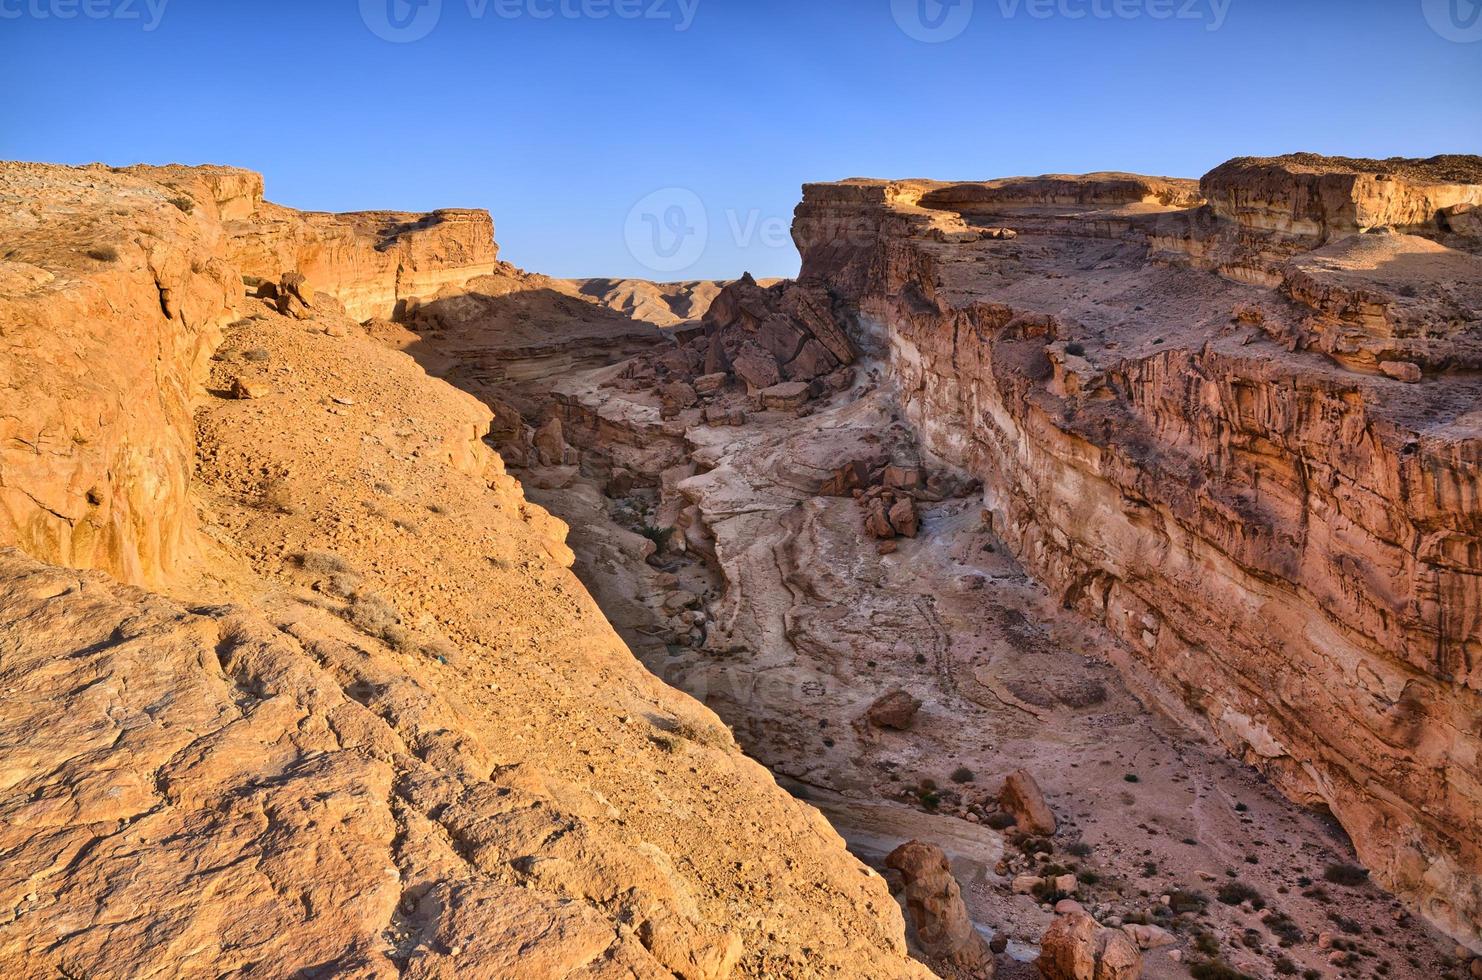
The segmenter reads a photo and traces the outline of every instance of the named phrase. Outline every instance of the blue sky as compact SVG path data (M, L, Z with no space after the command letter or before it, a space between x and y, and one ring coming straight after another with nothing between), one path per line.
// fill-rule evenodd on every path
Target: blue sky
M1305 151L1380 156L1482 151L1482 26L1469 21L1475 0L982 0L945 7L932 0L417 0L182 0L0 0L0 158L64 162L218 162L264 171L270 199L296 207L325 210L485 207L493 211L505 259L548 274L694 278L792 274L798 259L784 233L803 182L856 175L955 179L1107 169L1196 177L1232 155ZM676 231L685 249L662 247Z

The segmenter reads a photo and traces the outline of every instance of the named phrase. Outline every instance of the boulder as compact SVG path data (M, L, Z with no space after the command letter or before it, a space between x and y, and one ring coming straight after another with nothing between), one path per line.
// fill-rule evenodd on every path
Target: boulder
M783 369L784 376L791 380L799 380L806 381L827 375L837 367L838 363L824 346L817 339L808 339L798 353Z
M666 419L675 418L683 411L695 406L698 402L698 396L694 387L687 383L677 381L662 385L659 389L659 395L661 402L661 417Z
M993 954L971 921L945 855L939 847L913 840L895 849L885 860L886 867L900 871L905 885L899 897L907 912L908 940L919 950L922 957L940 976L964 980L986 980L994 975Z
M809 389L807 384L795 381L776 384L762 390L760 394L762 404L765 409L775 411L795 411L803 406L809 398Z
M734 359L733 369L737 377L747 384L749 390L755 392L774 386L781 381L781 375L775 358L765 350L753 345L742 349Z
M866 717L870 724L878 728L886 728L905 731L910 728L923 702L906 691L897 689L887 694L873 703L866 713Z
M1000 795L1000 803L1003 809L1015 817L1018 828L1027 833L1042 835L1054 834L1057 826L1056 819L1041 790L1034 778L1027 770L1018 770L1007 777Z
M230 390L233 398L241 400L251 400L265 397L271 393L271 387L264 381L238 377L234 380Z
M1016 876L1012 881L1011 886L1012 893L1016 895L1032 895L1044 882L1044 878L1034 875L1024 874Z
M724 372L718 372L698 376L693 383L694 391L701 396L713 395L723 389L728 379L728 375Z
M1073 911L1057 917L1041 939L1041 954L1036 964L1044 980L1136 980L1141 974L1141 956L1135 944L1124 932L1100 927L1091 916L1082 911Z
M312 314L311 309L313 305L313 291L306 277L300 272L287 272L282 275L278 286L276 299L278 311L283 315L307 320Z
M561 418L553 416L537 429L534 436L533 444L538 460L542 465L551 466L560 465L565 462L566 448Z
M1169 931L1154 925L1127 924L1120 927L1128 936L1135 943L1139 949L1146 950L1157 949L1176 944L1179 940Z
M897 534L903 537L912 538L916 537L919 532L919 519L914 498L904 497L895 502L891 507L888 513L889 522Z
M889 540L896 537L897 533L889 518L886 503L878 497L866 500L865 509L865 520L864 525L866 534L873 538L884 540Z
M1380 364L1380 370L1387 377L1409 383L1419 383L1423 377L1421 368L1413 362L1387 361Z

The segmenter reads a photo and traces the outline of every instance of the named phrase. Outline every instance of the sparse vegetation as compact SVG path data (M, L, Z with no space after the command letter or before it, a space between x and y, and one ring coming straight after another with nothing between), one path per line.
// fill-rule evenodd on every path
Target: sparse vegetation
M343 558L330 552L322 551L308 551L299 556L298 563L303 570L312 574L321 575L329 575L349 572L353 569Z
M1277 937L1281 946L1289 947L1301 942L1305 937L1303 930L1285 913L1274 910L1265 914L1262 919L1263 924Z
M1017 823L1013 815L1000 811L990 814L986 820L987 825L992 829L1001 831L1012 827Z
M101 262L109 263L117 261L120 256L118 250L112 246L97 246L87 250L87 255L94 260Z
M975 779L975 775L973 771L966 767L960 766L953 771L950 777L953 783L962 784L972 783Z
M350 605L345 611L345 616L354 626L371 635L381 637L392 627L400 625L400 616L391 604L376 594L362 592L355 595Z
M650 525L644 525L638 529L638 533L647 538L654 543L658 552L664 552L674 532L673 528L660 528Z
M1128 783L1136 783L1140 782L1140 777L1136 774L1131 773L1124 775L1124 781Z
M1209 901L1208 897L1201 892L1197 891L1176 890L1171 892L1169 906L1177 914L1201 914L1206 911Z
M1212 959L1193 963L1189 969L1190 975L1197 980L1254 980L1256 979L1235 969L1222 960Z
M1263 909L1266 905L1266 901L1259 891L1244 883L1237 880L1221 884L1217 891L1217 898L1223 905L1236 906L1248 901L1256 909Z
M1334 863L1327 866L1324 873L1324 878L1327 882L1349 887L1357 887L1367 883L1369 879L1369 872L1365 869L1355 865L1343 863Z
M1067 846L1067 852L1073 856L1080 858L1084 858L1088 857L1092 854L1092 850L1091 846L1083 841L1077 841Z
M1066 345L1066 353L1071 356L1079 357L1083 357L1085 353L1085 346L1078 342L1073 342Z
M293 496L291 489L287 481L282 478L275 478L267 482L260 491L257 506L261 509L287 515L297 514L300 508Z
M169 199L169 203L182 212L188 214L192 213L196 205L194 200L184 195L180 195Z

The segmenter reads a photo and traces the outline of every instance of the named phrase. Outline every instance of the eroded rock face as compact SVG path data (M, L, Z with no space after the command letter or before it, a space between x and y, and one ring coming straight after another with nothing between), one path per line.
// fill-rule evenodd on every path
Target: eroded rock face
M246 286L226 224L253 220L261 183L234 171L161 168L132 173L9 164L0 168L9 259L0 264L0 305L11 434L0 455L6 509L0 551L0 908L0 973L19 976L258 975L592 977L926 976L906 955L903 922L882 880L852 859L823 817L784 794L709 711L661 683L630 655L572 573L565 524L530 502L485 442L494 413L387 346L396 324L361 326L338 311L357 300L294 259ZM529 436L532 453L567 457L559 423ZM147 592L65 564L92 566L155 588ZM518 415L500 422L512 438L524 438ZM307 241L315 231L289 228L281 241Z
M854 304L856 342L889 358L908 415L929 450L982 478L994 528L1033 573L1063 599L1123 637L1163 705L1272 777L1291 798L1332 810L1379 879L1452 934L1482 950L1482 831L1474 817L1482 803L1479 666L1482 662L1482 387L1472 371L1482 327L1475 298L1482 262L1435 219L1439 210L1480 194L1478 158L1388 163L1389 178L1351 162L1233 161L1204 180L1213 207L1154 202L1141 188L1092 174L1059 204L1030 181L996 182L972 194L955 185L855 181L806 187L794 231L804 258L803 278ZM943 221L968 229L1013 226L1018 239L942 238ZM1354 235L1380 222L1420 234Z

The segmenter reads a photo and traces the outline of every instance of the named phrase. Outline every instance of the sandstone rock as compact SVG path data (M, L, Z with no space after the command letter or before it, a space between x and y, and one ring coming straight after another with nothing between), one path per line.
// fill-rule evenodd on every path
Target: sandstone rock
M718 372L699 376L694 380L693 387L696 393L701 396L707 396L715 394L725 387L729 376L724 372Z
M764 390L778 384L782 378L775 359L770 353L758 347L753 346L744 349L733 359L733 372L747 385L749 390L753 392Z
M1431 303L1440 292L1458 288L1466 309L1482 309L1478 257L1447 245L1446 210L1482 201L1482 160L1470 155L1423 160L1351 161L1297 155L1273 160L1236 160L1206 175L1202 192L1184 182L1102 175L960 184L864 180L806 187L794 224L806 281L822 283L877 324L904 413L928 450L991 488L992 530L1054 596L1117 634L1131 649L1136 671L1236 757L1258 768L1292 799L1325 804L1347 830L1373 876L1442 928L1482 949L1482 828L1471 818L1480 796L1442 777L1482 752L1482 736L1452 720L1475 714L1479 681L1479 539L1471 493L1448 490L1420 505L1403 488L1416 471L1435 474L1430 486L1471 487L1479 447L1474 425L1440 434L1427 420L1459 396L1451 366L1482 367L1475 331ZM945 244L930 235L931 211L971 209L976 218L1009 208L1024 235L1027 206L1046 196L1192 208L1111 234L1156 251L1155 263L1111 261L1125 287L1114 298L1088 282L1085 307L1066 308L1068 266L1051 258L1041 275L1013 273L992 243ZM1028 356L1088 314L1121 350L1123 385L1056 393ZM1333 360L1369 375L1391 360L1413 364L1439 382L1410 387L1335 378ZM1173 283L1212 318L1197 327L1183 314L1160 316L1156 298ZM1158 519L1113 516L1089 528L1069 514L1112 514L1131 499L1148 500ZM1227 452L1233 437L1258 471L1182 464ZM1048 234L1093 240L1107 231L1092 219L1040 226ZM1238 336L1223 336L1225 311L1260 306ZM1393 739L1395 699L1402 698L1409 738ZM1372 677L1379 700L1354 695L1355 676ZM1176 558L1147 549L1172 540ZM1404 543L1446 540L1433 551ZM1385 225L1398 234L1359 235ZM1332 473L1315 485L1302 474Z
M914 498L904 497L895 502L891 507L888 513L889 523L898 535L908 538L915 538L919 532L919 519Z
M1121 927L1133 941L1139 949L1146 950L1157 949L1176 944L1178 940L1176 936L1161 927L1150 925L1129 924Z
M1407 362L1387 361L1380 364L1381 372L1387 377L1409 383L1419 383L1423 377L1422 371L1419 365Z
M900 898L907 911L911 939L926 961L944 977L972 980L991 978L994 973L993 955L973 925L945 856L939 847L912 841L899 847L885 859L886 866L899 870L904 878L904 888Z
M1012 881L1011 886L1012 893L1016 895L1032 895L1037 888L1044 884L1044 878L1037 876L1024 874L1016 876Z
M248 379L239 377L233 380L230 391L233 398L240 400L251 400L267 397L272 391L271 386L264 381L255 379Z
M1006 777L999 799L1003 809L1015 817L1017 826L1026 833L1045 835L1053 834L1058 826L1055 817L1034 777L1026 770L1019 770Z
M867 500L866 505L864 526L866 534L874 539L889 540L897 537L897 532L889 517L887 506L883 500L878 498Z
M542 466L558 466L564 464L568 450L564 437L562 423L559 417L552 417L542 424L535 432L533 445Z
M659 392L662 406L661 413L663 418L675 418L683 411L693 407L698 403L698 397L695 389L689 384L682 382L671 382L660 387Z
M809 398L809 390L807 384L800 382L785 382L763 389L760 393L762 405L769 411L795 411L803 406Z
M1482 207L1474 203L1462 203L1441 210L1441 218L1447 229L1453 233L1475 238L1482 238Z
M1045 980L1134 980L1141 975L1141 957L1135 944L1122 931L1100 928L1090 916L1080 911L1057 917L1041 939L1041 953L1036 965Z
M870 724L878 728L887 728L904 731L910 728L918 711L922 705L922 701L904 690L895 690L881 697L867 710L866 717Z
M298 272L287 272L282 275L276 291L277 306L280 313L300 319L307 319L312 315L313 299L313 292L306 277Z
M1064 894L1074 894L1078 889L1078 880L1075 874L1066 874L1058 876L1054 879L1054 884L1057 892Z
M808 381L830 373L838 366L838 362L818 340L810 338L803 345L797 356L787 363L783 369L783 376L792 381Z

